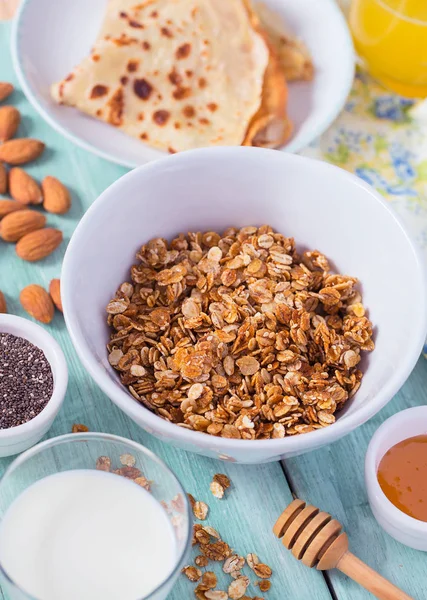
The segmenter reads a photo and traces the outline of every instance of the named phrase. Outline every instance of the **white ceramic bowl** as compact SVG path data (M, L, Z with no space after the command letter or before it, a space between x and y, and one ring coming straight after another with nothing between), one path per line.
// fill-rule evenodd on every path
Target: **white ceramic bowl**
M4 314L0 314L0 332L12 334L26 339L43 351L51 367L54 381L53 393L46 407L35 417L26 423L18 426L0 431L0 458L20 453L34 445L45 435L51 426L63 402L68 382L68 373L66 361L61 348L51 335L40 326L26 319L16 316Z
M105 393L127 414L145 429L165 440L192 451L248 463L268 461L301 453L337 440L370 418L392 398L409 375L420 353L426 333L426 286L422 264L406 232L388 205L372 188L356 177L331 165L294 155L268 150L238 147L197 150L175 155L139 168L121 178L102 194L81 220L69 245L63 265L62 294L66 323L76 349L85 367ZM218 438L178 427L156 416L136 402L121 385L107 358L106 345L109 333L106 324L105 307L121 282L127 279L137 249L152 237L162 236L169 238L182 231L214 230L220 231L231 225L243 226L268 223L283 234L295 237L298 246L321 250L332 260L337 270L361 278L365 304L376 329L376 349L364 363L366 373L360 390L346 406L334 425L308 434L278 440L248 441Z
M390 535L398 541L414 549L427 551L427 523L408 516L392 504L383 492L378 482L377 474L379 463L389 449L403 440L418 435L427 434L427 406L421 406L402 411L394 415L383 423L374 434L368 447L365 462L365 479L369 502L373 513L380 526Z
M166 154L154 149L100 121L89 117L72 108L58 105L51 99L49 90L52 83L62 79L87 55L95 40L106 8L107 0L22 0L14 24L11 41L14 66L24 93L46 121L63 135L85 149L114 162L131 168L162 157ZM293 137L281 150L295 152L307 146L326 130L342 109L351 88L354 72L354 52L350 34L344 18L335 0L264 0L290 28L292 32L307 44L315 63L315 76L312 82L290 83L288 113L294 125Z

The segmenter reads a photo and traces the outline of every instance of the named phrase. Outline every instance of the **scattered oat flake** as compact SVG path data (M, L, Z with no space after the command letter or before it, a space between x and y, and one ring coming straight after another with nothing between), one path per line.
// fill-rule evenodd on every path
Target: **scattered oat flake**
M209 561L209 560L206 556L202 555L199 555L195 557L195 562L198 567L205 567L208 565Z
M252 568L256 575L262 579L268 579L270 578L272 574L272 570L268 565L261 563L256 563Z
M205 597L209 600L226 600L228 599L228 595L225 591L217 590L207 590L205 593Z
M236 554L233 554L226 559L223 566L223 570L224 572L229 574L235 571L239 570L243 567L245 563L245 559L243 557Z
M170 503L171 509L181 513L185 513L185 505L184 498L181 494L177 494L171 501Z
M187 578L191 581L195 582L199 581L202 575L202 573L200 569L196 567L188 565L182 569L182 573L186 575Z
M211 544L203 545L200 548L201 552L211 560L217 561L221 561L225 559L230 556L231 552L229 545L225 542L221 540Z
M113 471L115 474L134 480L140 477L141 477L141 472L138 468L129 466L124 466L119 469Z
M242 571L240 570L230 571L230 575L233 579L237 579L241 577L242 577Z
M250 568L254 570L254 566L258 564L259 562L258 556L257 555L253 553L249 553L246 558L247 563Z
M271 587L271 582L268 580L262 580L261 582L260 580L259 587L260 591L265 592L267 592Z
M231 484L231 482L227 475L218 473L214 475L213 480L214 481L218 483L225 489L229 488Z
M136 464L136 459L133 455L125 453L127 454L122 454L120 457L120 461L123 466L132 467Z
M196 502L196 501L192 494L189 493L187 494L191 507L194 508L194 506Z
M249 578L244 576L237 579L233 581L230 585L228 589L228 595L231 600L238 600L242 598L245 594L246 590L250 583Z
M210 489L214 497L219 498L217 499L222 499L225 491L223 486L221 485L216 481L212 481L210 485Z
M96 462L96 469L99 470L109 472L111 469L111 459L107 456L99 456Z
M152 481L146 479L145 477L141 476L134 479L134 482L148 491L152 490L151 489Z
M89 432L89 431L88 427L83 424L79 424L75 423L72 427L72 433L84 433Z
M216 587L217 583L217 577L215 573L211 571L208 571L203 574L201 584L207 588L205 589L212 589Z
M211 540L209 535L203 528L195 532L195 537L198 543L203 545L205 544L209 544Z
M205 503L201 501L196 501L193 507L193 513L195 517L199 520L205 520L207 516L209 509L208 505Z
M211 536L217 539L220 539L220 536L218 532L212 527L207 525L203 525L203 530L209 534Z

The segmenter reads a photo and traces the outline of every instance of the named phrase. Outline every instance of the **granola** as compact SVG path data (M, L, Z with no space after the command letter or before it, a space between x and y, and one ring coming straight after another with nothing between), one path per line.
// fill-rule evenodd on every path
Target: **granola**
M184 428L232 439L277 439L325 427L335 422L337 412L361 385L362 373L358 367L362 352L373 350L372 325L366 316L356 278L331 272L327 258L318 251L297 252L294 240L273 231L271 227L228 228L222 235L214 232L181 234L169 243L161 238L152 239L137 252L138 263L131 267L131 282L123 283L107 307L111 337L108 345L109 361L136 400L161 417ZM222 492L214 485L216 495Z
M195 597L201 600L250 600L251 599L246 593L251 581L242 571L247 561L249 567L254 571L258 568L256 574L261 578L272 574L272 569L267 565L260 562L256 554L252 553L245 558L233 552L228 544L222 540L217 530L210 526L198 523L193 526L193 546L197 545L201 554L197 555L194 560L196 566L187 566L181 571L191 580L198 583L194 590ZM211 561L222 562L222 569L232 580L228 585L228 592L215 589L219 580L213 571L207 571L200 577L201 572L200 567L207 567ZM263 592L269 590L271 586L270 580L265 579L251 582ZM257 595L252 600L264 600ZM230 484L228 478L222 482ZM219 478L227 476L218 474Z

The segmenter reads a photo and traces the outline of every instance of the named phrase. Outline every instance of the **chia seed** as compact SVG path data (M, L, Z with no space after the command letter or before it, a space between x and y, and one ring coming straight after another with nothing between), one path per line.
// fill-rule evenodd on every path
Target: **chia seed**
M25 339L6 333L0 333L0 429L6 429L20 425L29 421L39 414L47 404L53 393L53 377L50 365L43 351Z

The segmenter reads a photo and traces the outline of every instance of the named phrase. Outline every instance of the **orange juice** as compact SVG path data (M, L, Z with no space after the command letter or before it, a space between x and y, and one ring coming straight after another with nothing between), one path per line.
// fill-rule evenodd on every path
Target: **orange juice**
M350 26L358 54L366 62L371 73L376 78L388 88L406 97L427 97L427 0L352 0L349 16Z

